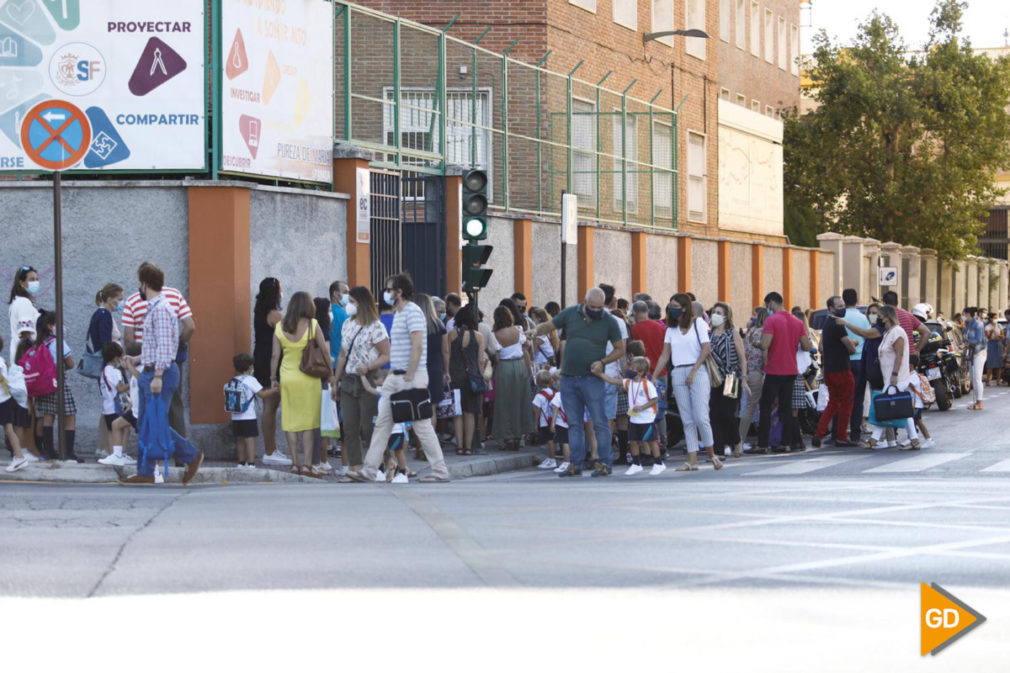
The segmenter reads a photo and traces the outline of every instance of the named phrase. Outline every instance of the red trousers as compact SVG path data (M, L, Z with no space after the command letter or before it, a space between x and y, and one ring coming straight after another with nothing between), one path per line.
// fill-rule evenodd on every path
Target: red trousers
M838 440L848 440L849 422L852 412L855 381L850 369L837 372L824 372L824 379L829 395L828 403L820 418L817 429L817 437L823 438L827 433L831 419L837 416L835 424Z

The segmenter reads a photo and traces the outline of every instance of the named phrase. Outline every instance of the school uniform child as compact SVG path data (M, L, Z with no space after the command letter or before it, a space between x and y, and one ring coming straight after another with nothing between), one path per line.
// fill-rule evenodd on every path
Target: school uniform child
M406 448L410 441L409 437L412 429L411 422L393 424L382 466L377 470L376 481L389 481L394 484L405 484L409 482L406 458ZM371 394L375 395L381 399L381 388L388 370L380 370L376 383L374 387L365 375L360 377L364 389Z
M111 452L106 456L98 460L99 464L111 466L125 466L133 461L123 453L124 442L119 437L123 433L114 431L114 423L126 414L132 413L132 405L128 397L129 387L120 368L124 360L122 347L114 341L109 341L102 347L103 368L99 383L102 400L102 416L109 434L111 445Z
M646 378L650 370L650 361L644 357L635 357L630 364L635 374L635 379L614 379L603 374L599 375L604 381L624 388L628 395L630 424L629 429L629 443L633 462L625 472L628 477L643 471L643 459L641 453L645 453L645 459L653 465L649 475L659 475L665 471L666 467L660 456L657 431L655 425L659 395L655 385Z
M914 371L918 364L918 355L910 354L910 368L912 372L909 382L909 387L913 395L914 417L917 430L923 435L924 439L918 447L909 442L901 445L898 450L916 450L922 448L929 448L933 446L933 442L927 428L922 420L922 412L927 403L935 402L935 394L930 383L926 377L920 373Z
M541 370L536 375L535 382L539 389L532 401L534 415L538 420L538 430L541 443L547 444L549 455L538 467L542 469L553 469L557 467L554 433L551 428L552 409L550 400L557 394L553 387L553 377L548 370Z
M560 390L554 394L550 401L550 405L552 409L550 428L553 434L555 443L561 447L562 455L562 462L554 470L555 473L562 473L569 469L570 461L569 428L568 418L563 409Z
M22 449L19 433L24 428L31 427L30 418L27 408L22 407L13 396L8 378L9 374L6 362L0 356L0 423L12 453L12 460L5 469L9 472L14 472L27 466L29 462L27 452ZM3 341L0 337L0 352L3 352Z
M135 461L126 452L131 427L135 432L138 427L138 419L140 414L139 379L140 372L136 367L134 358L139 358L141 351L141 343L133 342L126 349L126 357L122 357L122 363L129 374L128 390L129 400L129 408L112 423L111 441L123 447L123 454L130 463Z
M231 411L233 435L236 439L238 468L255 469L256 453L256 439L259 435L255 399L268 397L270 391L264 388L253 375L254 365L254 358L249 353L238 353L233 359L234 369L237 375L225 385L226 410Z

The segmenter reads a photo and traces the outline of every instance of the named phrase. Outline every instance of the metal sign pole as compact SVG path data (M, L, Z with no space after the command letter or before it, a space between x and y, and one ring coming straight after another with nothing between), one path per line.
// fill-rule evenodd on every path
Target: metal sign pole
M57 434L56 441L60 460L66 460L65 431L65 374L63 314L63 284L61 202L61 171L55 171L53 175L54 232L55 281L56 339L56 359L58 388L57 389Z

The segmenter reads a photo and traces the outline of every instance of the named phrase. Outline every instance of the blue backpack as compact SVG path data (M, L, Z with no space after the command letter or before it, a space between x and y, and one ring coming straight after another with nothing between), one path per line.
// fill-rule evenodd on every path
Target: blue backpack
M224 387L224 391L225 411L231 413L245 413L253 402L254 396L250 395L245 399L249 390L241 380L237 377L230 380Z

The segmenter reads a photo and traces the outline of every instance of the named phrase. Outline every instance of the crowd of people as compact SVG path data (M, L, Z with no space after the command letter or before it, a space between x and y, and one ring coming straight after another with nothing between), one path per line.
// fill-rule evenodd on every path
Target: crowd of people
M263 278L254 303L252 353L235 353L233 378L222 382L225 408L231 415L237 467L256 469L258 436L263 435L262 464L317 478L334 471L329 457L340 455L339 482L407 482L417 477L406 461L410 448L431 467L422 482L449 481L442 447L466 457L493 447L510 452L535 443L547 449L541 468L569 478L589 469L594 477L610 476L616 464L626 464L625 475L662 473L681 438L686 456L676 471L698 471L700 453L713 470L744 454L804 451L804 427L813 446L880 448L898 443L893 427L905 430L899 449L918 450L931 444L920 410L931 403L929 384L916 370L918 349L934 336L922 321L933 316L903 310L894 292L862 308L854 289L826 299L827 317L812 329L809 311L787 310L779 293L770 291L745 320L736 320L727 302L705 305L689 292L676 293L663 304L644 293L625 301L606 283L589 290L581 303L564 309L555 301L532 307L518 292L483 311L454 293L438 299L415 291L409 274L388 277L378 298L366 287L333 282L325 299L300 290L286 299L277 278ZM146 262L137 269L138 291L127 296L122 286L111 283L98 290L79 363L66 338L63 364L93 379L102 402L97 458L104 465L138 467L125 483L161 482L171 459L185 466L183 481L191 481L204 457L187 439L180 381L196 320L182 293L167 285L159 267ZM55 314L36 305L40 281L34 267L24 265L14 276L9 303L11 331L9 359L0 361L0 420L12 458L7 471L57 457L53 426L62 412L65 455L75 461L76 403L67 385L59 409ZM982 409L985 384L1000 385L1010 351L996 312L968 307L950 327L961 330L973 371L974 409ZM917 413L897 424L874 423L870 400L890 391L911 393ZM391 401L405 391L425 391L435 412L429 417L395 422ZM291 455L277 447L277 413ZM127 454L131 430L139 433L136 459Z

